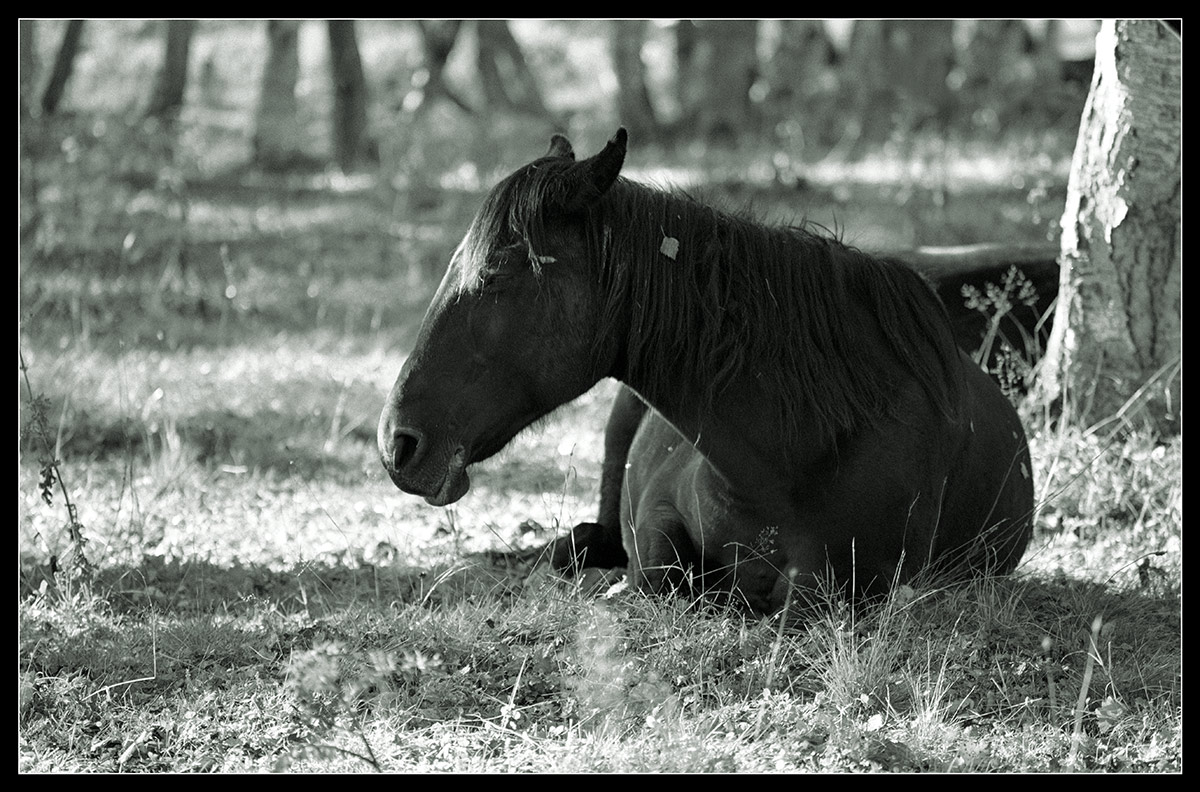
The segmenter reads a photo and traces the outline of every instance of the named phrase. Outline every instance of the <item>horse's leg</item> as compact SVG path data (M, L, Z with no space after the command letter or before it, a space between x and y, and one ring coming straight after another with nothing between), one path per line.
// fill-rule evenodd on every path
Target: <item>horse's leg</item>
M673 591L688 592L692 589L699 559L682 516L668 503L661 503L651 508L638 508L635 524L628 529L631 535L628 564L628 579L641 590L657 593L664 593Z
M606 426L605 441L605 455L602 468L601 491L598 523L606 528L617 545L621 544L620 525L621 494L629 452L637 431L648 408L646 404L628 387L622 386L616 397Z
M605 441L605 453L602 470L599 514L597 522L587 522L576 525L568 535L555 540L551 560L553 568L560 571L572 571L585 567L623 567L628 561L621 539L620 514L621 493L629 451L638 428L647 410L646 405L629 388L622 386L616 397L606 426Z

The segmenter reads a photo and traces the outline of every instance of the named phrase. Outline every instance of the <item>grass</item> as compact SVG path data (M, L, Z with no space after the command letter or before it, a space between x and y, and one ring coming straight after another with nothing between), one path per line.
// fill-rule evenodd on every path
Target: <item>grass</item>
M74 119L37 121L23 167L35 184L21 249L19 345L31 386L21 396L18 476L18 753L21 772L391 771L395 772L1176 771L1182 770L1182 438L1161 441L1134 425L1073 428L1028 415L1040 507L1035 540L1015 576L962 588L909 587L869 611L834 598L803 626L697 602L628 591L601 598L534 565L529 550L595 512L610 382L557 412L473 475L472 494L450 509L435 509L394 489L375 458L374 424L441 270L491 171L443 185L405 213L373 184L321 173L272 178L231 168L246 140L227 121L245 95L223 110L188 120L176 141L91 107ZM804 212L864 245L1042 239L1061 211L1063 164L1073 133L1058 148L1022 140L986 153L987 184L953 182L934 205L919 162L885 183L864 183L854 163L814 163L805 190L753 178L772 158L756 151L631 155L631 167L711 177L711 191L775 217ZM142 86L154 38L125 41L134 70L122 89ZM115 28L92 22L97 59L123 50L102 45ZM103 60L76 89L99 102ZM962 150L944 172L969 175L974 150ZM320 86L307 63L301 93L312 99ZM993 172L1016 161L1034 164L1008 177ZM529 142L515 134L503 146L523 154Z
M27 335L33 387L51 393L48 415L61 444L61 480L74 496L95 573L88 581L47 566L70 551L61 501L40 499L37 464L19 465L19 764L26 771L455 771L459 772L932 771L1042 772L1073 769L1153 772L1181 770L1181 440L1158 444L1142 432L1109 439L1077 430L1037 432L1033 448L1043 502L1037 539L1015 578L954 590L908 590L876 611L858 612L838 601L804 630L681 599L626 594L599 600L497 552L531 547L592 512L595 503L603 420L611 390L600 389L560 412L479 474L471 497L452 510L435 510L392 489L375 462L369 427L387 384L382 357L360 340L328 348L301 343L117 354L68 347L55 357ZM1090 625L1102 616L1094 649Z

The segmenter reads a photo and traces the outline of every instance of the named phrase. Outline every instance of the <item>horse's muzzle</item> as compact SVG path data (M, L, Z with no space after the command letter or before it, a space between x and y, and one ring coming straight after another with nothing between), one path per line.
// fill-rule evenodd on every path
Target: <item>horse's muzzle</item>
M379 449L383 465L395 485L405 492L423 497L430 505L443 506L455 502L468 491L470 483L467 471L467 454L463 445L456 445L448 460L439 463L438 455L429 453L431 445L422 431L406 426L400 426L388 431L382 425L379 437Z

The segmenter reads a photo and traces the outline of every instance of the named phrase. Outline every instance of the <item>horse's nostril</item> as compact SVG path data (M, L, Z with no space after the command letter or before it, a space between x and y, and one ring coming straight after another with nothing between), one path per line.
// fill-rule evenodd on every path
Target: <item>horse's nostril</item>
M394 470L399 471L415 461L423 450L422 435L414 429L400 428L395 431L394 436L395 443L394 447L393 460Z

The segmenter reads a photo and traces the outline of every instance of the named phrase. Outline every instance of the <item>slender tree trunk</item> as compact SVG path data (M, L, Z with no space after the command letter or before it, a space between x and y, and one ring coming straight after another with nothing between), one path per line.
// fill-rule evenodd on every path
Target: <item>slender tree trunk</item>
M963 51L961 61L961 91L969 97L970 104L976 108L992 110L995 114L991 120L992 125L998 124L1000 113L1010 110L1021 112L1020 99L1032 90L1034 70L1031 56L1034 48L1031 36L1022 20L980 20L976 22L970 40L970 45Z
M187 80L190 46L196 23L192 20L169 20L166 24L163 62L159 71L155 87L147 111L148 116L163 118L176 115L183 105Z
M33 117L34 105L39 66L36 47L36 28L34 20L22 19L19 24L19 147L19 239L23 242L29 239L36 230L40 221L40 212L38 206L38 186L35 161L33 155L34 142L39 138L39 125Z
M19 24L19 112L22 119L30 117L34 91L36 87L39 66L36 45L36 28L35 21L30 19L20 19Z
M780 38L778 48L765 70L769 88L769 100L782 113L801 112L807 98L825 89L826 73L833 61L833 46L825 32L823 24L820 20L781 20L780 24Z
M41 98L41 109L44 114L53 115L57 110L65 91L67 83L73 71L74 63L79 47L84 27L84 20L69 20L66 25L58 52L49 78Z
M620 123L628 129L630 135L638 140L653 140L659 136L659 128L645 78L645 67L641 56L645 38L645 27L647 23L643 20L614 20L611 24L611 49L618 86L618 99Z
M695 123L702 93L700 81L695 78L697 71L698 32L695 23L689 19L681 19L676 22L674 28L676 67L675 96L680 115L676 123L682 129L689 129Z
M847 123L846 138L850 141L879 141L886 138L891 129L895 98L889 87L889 78L885 54L887 37L884 20L857 20L853 22L847 52L840 69L839 80L852 112Z
M456 42L462 26L461 20L417 20L425 58L425 70L424 81L419 84L414 83L415 99L405 99L405 109L415 114L426 113L433 101L439 98L446 98L466 113L474 114L474 109L446 84L444 75L446 64Z
M503 20L481 20L476 23L478 39L478 66L485 100L489 107L510 109L540 117L549 117L535 78L518 43L512 35L507 22Z
M1058 41L1060 34L1061 20L1048 20L1040 36L1035 39L1031 55L1035 80L1045 86L1057 86L1063 82L1063 66L1061 57L1058 50Z
M755 116L755 108L750 99L750 90L757 77L757 21L750 20L691 22L695 29L687 38L688 58L681 66L680 80L687 83L683 116L685 125L690 126L707 140L731 144L751 126Z
M295 91L299 72L299 22L294 20L271 20L267 22L268 54L263 74L253 143L255 164L266 170L284 170L294 165L300 157L300 135L297 118L297 103Z
M834 117L841 114L834 105L843 98L837 94L832 68L836 55L821 20L780 20L779 25L779 45L771 58L764 65L764 76L769 87L764 108L776 138L785 141L788 151L801 152L809 139L820 140L827 137L826 132Z
M350 171L377 158L377 151L368 134L367 93L365 78L356 38L355 23L351 20L329 20L328 27L334 95L333 126L334 151L336 160L343 171Z
M859 21L854 22L848 55L842 68L842 82L848 87L857 119L859 150L864 145L886 141L895 131L905 134L932 123L944 128L952 111L954 98L946 80L954 64L953 22L948 20L901 20Z
M891 59L889 70L902 107L901 113L902 123L913 129L932 122L940 129L947 127L952 111L954 99L947 80L955 65L956 55L953 41L954 25L953 20L894 20L887 24L889 52Z
M1059 302L1040 381L1042 398L1061 398L1066 417L1087 423L1120 414L1128 416L1134 407L1148 406L1148 415L1161 432L1179 431L1181 417L1181 39L1171 30L1156 21L1110 21L1104 21L1097 39L1095 69L1072 164L1062 228Z

